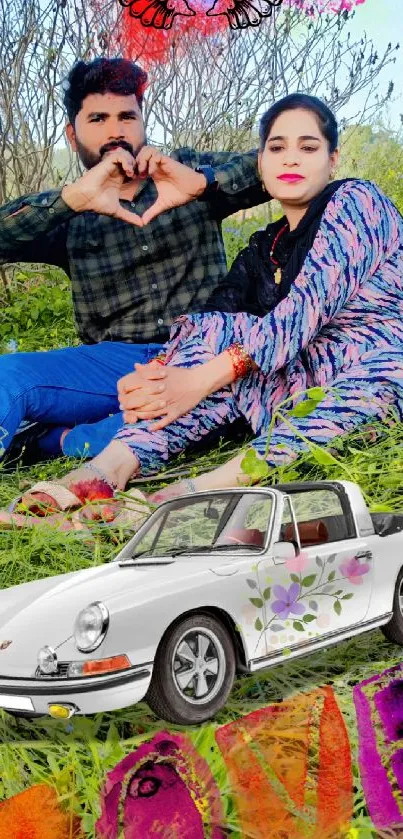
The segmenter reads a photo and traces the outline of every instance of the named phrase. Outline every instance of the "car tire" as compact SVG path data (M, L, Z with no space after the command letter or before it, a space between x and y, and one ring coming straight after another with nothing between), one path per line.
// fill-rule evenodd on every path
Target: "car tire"
M152 680L145 699L154 713L169 722L186 725L201 723L211 718L223 707L232 688L235 676L236 659L233 641L226 627L215 617L205 613L198 613L182 619L167 630L160 643L155 657Z
M387 624L381 627L382 632L389 641L403 646L403 567L398 574L395 588L393 602L393 616Z

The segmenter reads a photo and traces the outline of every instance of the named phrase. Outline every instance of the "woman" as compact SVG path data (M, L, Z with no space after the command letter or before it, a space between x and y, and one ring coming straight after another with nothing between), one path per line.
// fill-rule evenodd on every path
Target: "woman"
M39 511L38 501L46 511L78 507L91 497L111 497L116 488L123 489L132 476L153 474L173 456L210 431L243 415L256 433L251 447L272 466L292 460L308 446L307 440L320 445L366 421L384 418L392 406L403 416L403 220L391 201L372 183L353 179L331 183L338 158L336 121L331 111L317 98L294 93L272 106L261 119L259 164L263 182L269 194L280 201L285 215L276 223L252 236L249 245L237 258L227 278L211 302L214 312L181 316L174 324L164 358L120 380L120 398L127 422L107 448L89 464L69 474L61 484L37 484L23 500L31 512ZM204 490L236 485L248 479L240 468L244 452L220 467L191 481L182 481L153 496L154 501L192 490ZM332 388L309 416L292 418L295 431L286 424L276 425L267 450L267 431L275 406L291 396L291 404L301 401L301 393L314 386ZM216 311L224 292L230 312ZM22 516L6 517L2 520L20 524Z

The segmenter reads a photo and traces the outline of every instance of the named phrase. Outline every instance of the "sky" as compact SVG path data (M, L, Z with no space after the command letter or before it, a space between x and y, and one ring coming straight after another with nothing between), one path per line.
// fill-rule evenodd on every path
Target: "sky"
M350 24L351 33L357 37L365 31L368 37L372 40L380 52L391 42L393 46L400 41L401 48L396 55L397 59L396 64L388 66L378 78L386 89L390 78L395 82L395 88L393 96L394 101L388 106L388 118L391 129L401 128L400 115L403 111L403 0L367 0L364 4L357 7L354 20Z
M381 90L386 90L391 79L395 82L393 101L389 103L383 114L383 120L387 126L394 130L403 129L400 117L403 112L403 0L365 0L364 4L356 7L354 19L350 21L349 28L353 38L359 38L365 30L369 39L373 41L380 53L384 50L390 41L394 46L400 40L401 48L396 55L396 64L387 66L378 78ZM345 109L338 112L338 117L350 117L363 107L366 96L365 91L353 99ZM65 142L62 138L57 144L59 148L65 147ZM156 136L152 138L155 142L162 141L160 137Z

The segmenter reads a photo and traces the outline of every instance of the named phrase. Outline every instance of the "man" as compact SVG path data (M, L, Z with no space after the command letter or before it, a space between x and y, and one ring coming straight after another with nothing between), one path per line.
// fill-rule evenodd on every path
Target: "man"
M80 60L70 72L64 98L68 119L66 137L87 171L81 178L59 190L24 196L0 208L0 263L21 262L44 262L62 267L71 280L75 319L82 345L43 353L20 353L0 356L0 427L7 433L1 444L7 449L22 420L40 421L50 426L39 442L44 455L93 456L103 449L122 423L117 394L117 380L140 362L147 362L157 354L175 317L187 311L200 311L227 271L220 221L237 210L267 201L257 173L257 154L199 153L185 147L161 159L160 152L147 146L141 108L147 76L138 66L123 59L100 59L87 64Z

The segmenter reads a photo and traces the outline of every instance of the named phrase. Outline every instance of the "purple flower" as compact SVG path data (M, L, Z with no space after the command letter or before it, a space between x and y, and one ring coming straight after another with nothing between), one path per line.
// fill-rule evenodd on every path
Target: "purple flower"
M305 610L304 604L296 602L299 596L301 588L299 583L292 583L288 590L282 586L278 585L273 586L273 593L277 599L271 604L272 611L282 619L286 619L290 613L297 615L301 615Z

